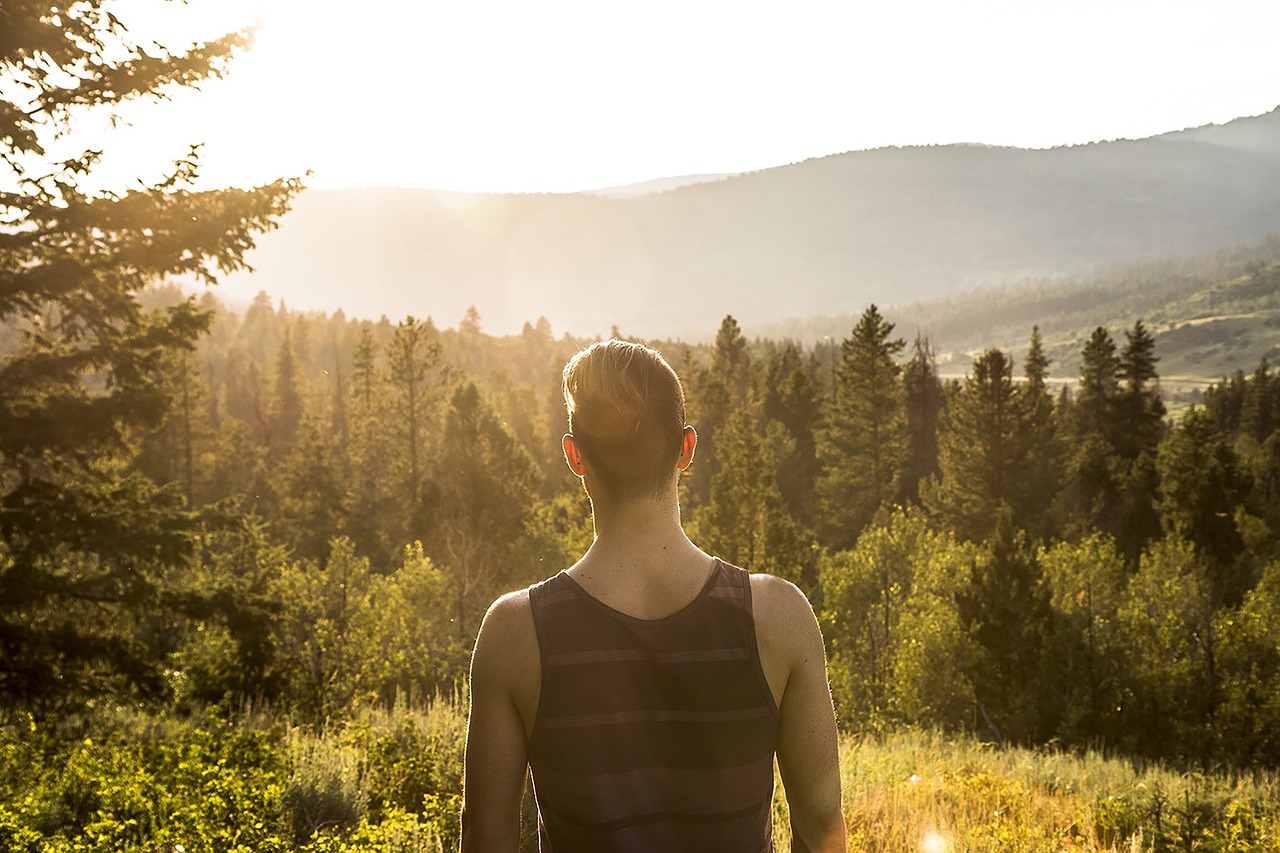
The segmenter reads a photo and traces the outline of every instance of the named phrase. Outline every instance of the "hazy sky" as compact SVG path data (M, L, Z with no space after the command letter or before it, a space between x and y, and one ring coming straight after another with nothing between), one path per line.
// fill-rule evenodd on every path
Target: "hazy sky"
M1280 6L1275 0L1006 0L864 2L647 0L637 4L598 0L366 0L189 0L189 4L120 0L120 15L137 33L154 32L162 41L209 36L258 20L257 44L238 60L228 78L162 104L129 110L132 126L108 143L108 166L133 177L150 177L193 142L205 142L203 176L209 184L246 184L313 170L310 187L397 185L483 191L572 191L679 175L756 169L844 151L893 145L969 142L1036 147L1141 136L1266 112L1280 105L1280 63L1274 61Z

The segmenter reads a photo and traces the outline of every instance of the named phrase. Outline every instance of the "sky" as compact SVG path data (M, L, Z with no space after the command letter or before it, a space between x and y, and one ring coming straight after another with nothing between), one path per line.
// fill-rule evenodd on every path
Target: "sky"
M484 192L572 192L684 175L749 171L851 150L963 142L1038 148L1148 135L1268 112L1280 105L1280 63L1274 61L1280 6L1275 0L900 0L893 2L669 0L623 3L594 0L223 0L117 0L118 15L135 32L172 46L256 23L255 46L236 61L227 77L160 103L130 105L123 129L86 119L77 138L105 146L104 176L118 180L155 177L191 143L202 143L202 184L246 186L310 172L310 187L401 186Z

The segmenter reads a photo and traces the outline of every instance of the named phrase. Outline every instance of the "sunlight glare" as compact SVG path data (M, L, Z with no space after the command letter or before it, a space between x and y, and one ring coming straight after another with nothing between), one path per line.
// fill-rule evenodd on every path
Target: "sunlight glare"
M922 839L920 847L922 853L948 853L951 849L950 841L943 835L933 830L928 830Z

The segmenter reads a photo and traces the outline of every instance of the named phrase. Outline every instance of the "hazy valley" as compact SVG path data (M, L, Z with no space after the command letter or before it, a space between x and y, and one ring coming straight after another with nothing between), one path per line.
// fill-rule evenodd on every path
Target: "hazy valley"
M1031 321L1052 325L1051 316L1032 314L1008 328L1010 307L1070 302L1068 332L1139 315L1151 318L1181 298L1275 261L1274 244L1259 242L1280 230L1280 110L1265 115L1146 139L1037 150L961 145L852 152L747 174L680 179L581 194L516 195L466 194L404 189L310 190L300 196L278 231L263 236L249 259L258 271L229 278L224 296L244 299L261 289L297 310L343 310L349 317L431 317L441 326L453 326L473 304L491 333L516 333L524 322L546 317L558 334L603 335L613 326L640 336L708 340L724 314L733 314L751 334L788 333L809 341L847 333L847 319L875 301L911 335L918 327L947 351L1024 339ZM1195 363L1214 376L1221 361L1202 353ZM1169 316L1170 330L1184 320Z

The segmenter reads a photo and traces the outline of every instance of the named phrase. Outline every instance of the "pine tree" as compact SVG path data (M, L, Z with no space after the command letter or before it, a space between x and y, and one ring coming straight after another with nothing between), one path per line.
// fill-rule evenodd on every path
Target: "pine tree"
M874 304L866 309L850 335L841 345L841 359L837 369L835 396L819 434L818 452L824 468L816 486L821 507L820 521L827 542L837 548L849 548L880 507L895 498L905 447L902 404L903 394L896 358L905 347L905 340L891 337L895 325L884 320Z
M165 88L219 76L247 37L238 33L175 53L134 36L103 1L83 0L56 11L27 2L0 6L0 77L10 84L0 89L0 159L18 190L0 193L0 217L6 224L0 263L0 320L22 336L0 363L0 645L0 695L24 702L126 687L159 690L160 650L146 647L133 628L141 615L182 603L166 579L191 550L193 522L175 488L161 488L131 468L130 435L159 425L172 399L165 382L165 361L176 351L189 350L210 323L194 299L150 311L137 298L145 286L161 277L187 275L211 283L218 273L240 269L255 232L270 228L298 185L284 180L260 189L198 192L191 188L198 164L194 153L178 162L166 180L117 193L87 191L100 154L92 150L52 163L45 148L54 136L74 144L76 119L92 108L114 112L123 101L162 97Z
M1120 361L1114 341L1106 328L1099 327L1094 330L1082 351L1078 392L1075 403L1075 434L1097 436L1113 446L1118 428L1116 413L1120 391Z
M938 473L938 433L943 407L943 388L939 377L932 347L928 339L918 334L913 344L913 354L903 373L905 422L907 434L906 453L901 481L901 497L904 502L918 502L921 481Z
M988 545L988 554L974 566L971 588L960 595L960 611L983 652L983 662L974 677L979 716L1000 742L1028 743L1044 737L1052 729L1042 716L1039 697L1043 639L1049 619L1049 599L1041 583L1041 569L1022 532L1015 527L1013 512L1007 504L997 510L993 533Z
M303 383L298 359L293 346L291 330L286 328L276 359L273 395L269 409L270 434L269 449L271 457L276 460L282 459L290 450L297 438L299 428L303 420L305 408Z
M820 470L816 449L816 435L820 414L819 396L812 377L817 366L812 356L805 358L799 347L793 343L788 343L771 357L764 370L763 417L768 421L776 421L784 427L789 441L789 451L785 454L777 474L778 486L789 514L802 526L811 527L813 523L813 490Z
M1024 398L1012 382L1012 360L999 349L989 349L976 359L958 397L948 407L939 441L940 476L925 488L923 498L926 507L960 538L980 543L989 537L1001 506L1008 507L1017 528L1026 529L1029 510L1037 505L1038 496L1031 493L1038 485L1029 474L1036 449L1032 444Z
M430 401L427 382L440 359L441 344L430 335L426 326L410 316L397 325L388 350L389 373L395 419L393 428L398 440L397 452L405 468L399 485L407 512L408 529L406 543L421 536L421 498L424 479L425 441Z
M813 590L816 586L815 566L811 551L798 526L785 507L778 479L792 448L785 429L780 423L763 419L759 403L753 403L733 411L721 431L722 469L713 483L709 502L694 513L695 537L709 550L729 562L754 571L778 575Z
M159 484L178 483L188 506L196 506L208 500L206 460L211 453L216 433L209 412L213 402L194 353L185 350L172 353L167 359L168 364L166 389L172 403L159 427L138 437L137 468Z
M1277 427L1277 404L1276 376L1270 372L1268 360L1264 357L1248 382L1241 402L1240 433L1251 437L1257 444L1262 444Z
M1123 459L1133 460L1144 453L1154 453L1163 434L1165 409L1159 394L1157 364L1159 359L1155 352L1155 340L1139 319L1132 329L1126 331L1126 344L1119 359L1116 374L1122 385L1119 402L1120 407L1117 449Z
M344 526L345 514L344 510L345 484L348 479L335 436L318 415L310 414L301 422L297 440L275 472L274 483L278 496L278 520L276 524L283 541L289 545L297 557L323 563L328 555L330 541L339 536Z
M472 381L455 388L446 413L441 441L426 493L424 518L427 532L422 542L427 552L448 576L456 606L458 637L473 637L484 607L500 592L516 569L505 558L520 535L536 501L539 470L527 452L504 426Z
M1063 501L1066 512L1078 532L1100 529L1113 534L1119 527L1119 512L1125 465L1117 450L1121 422L1119 418L1120 396L1119 360L1114 341L1105 328L1097 327L1083 348L1077 396L1069 409L1067 437L1071 451L1066 461L1066 488Z
M1117 374L1122 383L1119 405L1116 451L1121 461L1120 497L1114 532L1122 551L1135 558L1148 543L1161 534L1160 519L1155 505L1159 481L1155 462L1157 449L1164 432L1165 407L1159 393L1154 339L1140 320L1126 334L1126 344L1121 354Z
M698 373L695 390L690 394L689 415L698 430L699 440L696 462L689 470L685 486L691 509L709 500L713 483L721 468L718 449L720 429L734 410L745 404L751 378L751 362L746 341L736 320L729 314L723 319L716 336L710 367Z
M1024 421L1024 439L1028 452L1025 476L1027 482L1024 492L1025 504L1019 508L1019 514L1033 540L1045 538L1053 531L1047 515L1061 487L1063 459L1055 403L1047 385L1048 371L1051 362L1044 351L1038 325L1033 327L1024 366L1025 381L1019 388L1020 404Z
M386 439L390 429L386 414L389 404L389 391L385 374L379 364L380 349L369 325L362 325L353 353L349 404L350 438L347 454L350 463L351 475L345 501L346 532L354 541L359 552L369 557L372 564L380 569L388 568L402 545L398 518L394 524L390 521L395 514L396 498L387 485L391 480L391 462L393 450Z
M1164 531L1194 544L1198 553L1209 558L1215 591L1221 599L1236 604L1250 585L1251 579L1242 575L1237 559L1245 547L1235 519L1236 512L1248 495L1251 484L1236 455L1218 429L1211 416L1201 407L1187 410L1181 421L1159 448L1157 462L1159 477L1158 506Z

